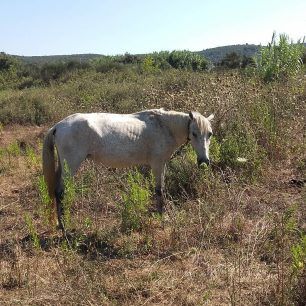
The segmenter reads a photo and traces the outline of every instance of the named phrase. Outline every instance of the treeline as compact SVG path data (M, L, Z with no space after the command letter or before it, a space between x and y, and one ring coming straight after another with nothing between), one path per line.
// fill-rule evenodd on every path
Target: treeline
M101 73L106 73L110 71L122 71L131 69L139 73L156 73L168 69L182 69L194 71L206 71L209 67L209 62L201 55L188 51L177 51L167 52L165 51L142 56L134 55L127 53L123 55L115 56L101 56L88 61L74 61L76 60L62 61L40 64L26 63L13 56L8 55L4 53L0 53L0 89L9 88L15 88L22 89L34 86L48 85L55 81L65 81L71 73L78 71L91 70Z
M294 44L285 34L281 34L277 39L275 32L270 43L267 47L261 47L255 56L248 56L239 54L235 52L228 53L217 63L213 64L202 55L196 52L184 51L174 51L170 52L166 51L156 52L146 55L134 55L127 53L123 55L94 57L90 60L85 61L79 60L71 60L54 62L39 64L27 63L4 53L0 53L0 89L14 88L21 89L37 86L45 86L49 85L53 82L65 82L74 74L89 71L100 73L107 73L113 71L128 71L139 74L150 74L159 73L168 69L174 69L187 70L197 72L201 72L213 69L241 69L249 67L251 72L266 81L272 81L276 79L285 78L295 75L306 61L305 45L299 41Z
M86 61L78 60L72 60L67 57L68 60L54 61L39 63L31 63L23 61L16 57L8 55L4 53L0 53L0 89L9 88L16 88L21 89L36 86L48 85L55 81L64 81L68 79L71 74L79 71L92 70L101 73L106 73L110 71L126 71L131 69L137 73L157 73L169 69L180 69L199 72L211 69L215 66L200 54L188 51L161 51L146 55L134 55L127 53L123 55L113 56L99 56ZM252 58L242 57L234 53L226 55L226 56L217 66L228 68L243 68L252 63Z

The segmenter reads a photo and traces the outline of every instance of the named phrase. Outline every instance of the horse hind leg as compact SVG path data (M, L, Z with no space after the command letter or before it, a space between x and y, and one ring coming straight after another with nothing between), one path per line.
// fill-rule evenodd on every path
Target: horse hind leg
M56 205L57 212L58 224L59 229L64 229L63 212L63 208L64 190L64 186L61 181L57 186L55 191Z

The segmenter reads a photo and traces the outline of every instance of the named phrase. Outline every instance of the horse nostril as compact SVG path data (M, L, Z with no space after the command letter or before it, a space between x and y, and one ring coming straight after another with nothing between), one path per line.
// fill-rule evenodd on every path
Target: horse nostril
M207 158L201 158L197 160L198 166L201 166L204 162L206 165L210 165L210 160Z

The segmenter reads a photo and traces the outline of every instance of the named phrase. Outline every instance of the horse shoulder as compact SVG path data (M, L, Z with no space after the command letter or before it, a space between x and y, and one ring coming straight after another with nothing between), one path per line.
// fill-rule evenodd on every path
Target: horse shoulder
M150 130L151 142L152 157L155 158L155 157L160 158L166 160L170 158L172 154L176 147L175 139L172 134L165 122L161 112L155 112L154 110L148 114L147 119L147 125Z

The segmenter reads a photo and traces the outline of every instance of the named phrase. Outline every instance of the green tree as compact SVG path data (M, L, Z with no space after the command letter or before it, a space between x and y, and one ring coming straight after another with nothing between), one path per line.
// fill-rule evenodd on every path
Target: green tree
M17 60L13 57L4 53L5 52L1 52L0 55L0 72L3 72L11 70L14 68L15 68L19 65L18 64Z

